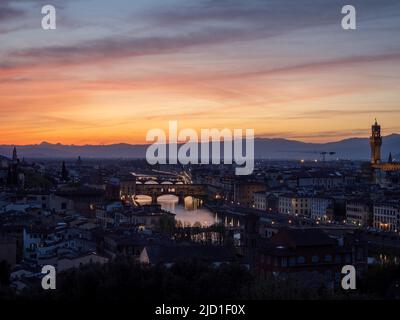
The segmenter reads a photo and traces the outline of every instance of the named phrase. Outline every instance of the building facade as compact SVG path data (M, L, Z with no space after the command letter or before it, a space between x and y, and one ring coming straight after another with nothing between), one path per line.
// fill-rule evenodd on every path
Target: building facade
M374 228L385 231L389 231L396 232L399 230L400 218L400 203L396 201L397 202L386 202L375 204L373 208L373 224Z
M349 224L357 225L361 227L366 227L372 225L373 216L372 211L372 206L370 202L363 199L355 199L346 201L346 222Z
M311 198L307 196L298 195L294 194L288 194L279 196L279 202L278 207L279 213L283 214L294 215L302 215L309 216L311 211Z
M330 237L320 229L294 229L288 228L280 230L277 234L272 236L269 242L260 248L256 264L256 268L260 276L272 275L277 276L285 276L291 274L295 274L304 279L319 275L325 284L332 287L337 287L340 283L342 267L347 264L354 265L357 271L361 274L365 269L367 261L367 251L364 246L358 242L346 241L343 239L335 239ZM318 285L315 281L312 285Z
M324 221L329 220L328 215L329 217L328 210L329 208L333 208L334 200L329 198L314 197L310 199L310 215L312 219L317 220Z
M234 202L238 205L244 206L251 207L254 205L254 194L257 192L263 191L267 190L265 184L257 181L237 181L234 186Z

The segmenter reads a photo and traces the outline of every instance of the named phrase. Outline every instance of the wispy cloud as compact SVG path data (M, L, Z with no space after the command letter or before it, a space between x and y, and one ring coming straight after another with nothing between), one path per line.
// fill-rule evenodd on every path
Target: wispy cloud
M23 17L25 13L25 11L20 9L16 9L9 6L5 4L0 4L0 21L4 22L5 21L11 20L17 18Z
M400 23L392 17L400 13L400 2L396 0L353 0L352 4L356 6L360 28L354 32L344 32L340 26L342 0L308 0L300 1L278 0L227 0L113 1L112 5L107 1L51 1L58 7L59 29L53 33L40 30L40 6L44 4L38 0L0 1L0 53L1 137L12 137L17 140L55 140L60 136L70 141L110 141L142 139L149 126L160 125L172 118L182 121L184 126L254 127L257 133L309 140L330 140L339 137L367 134L370 118L377 113L384 119L386 128L396 128L400 113L396 110L400 48L393 35ZM355 118L363 121L363 125L346 120ZM35 27L28 28L33 15Z

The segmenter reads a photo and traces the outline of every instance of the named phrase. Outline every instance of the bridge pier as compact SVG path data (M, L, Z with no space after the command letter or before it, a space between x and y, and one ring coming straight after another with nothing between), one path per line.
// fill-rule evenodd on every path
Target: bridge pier
M184 205L185 203L185 194L184 196L183 192L180 192L178 196L178 204L180 205Z
M158 197L157 193L153 192L151 197L152 199L152 204L157 204L157 201Z

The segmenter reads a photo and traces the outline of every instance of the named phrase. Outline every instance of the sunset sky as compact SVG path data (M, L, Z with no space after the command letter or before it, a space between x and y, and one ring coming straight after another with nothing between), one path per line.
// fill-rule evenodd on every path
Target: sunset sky
M307 141L322 142L357 136L364 137L369 135L370 126L376 116L383 127L383 134L400 133L400 0L394 0L143 0L24 0L18 1L0 0L0 144L33 144L45 141L53 143L76 144L144 143L147 131L153 128L167 128L169 120L178 120L180 128L254 128L258 137L279 137ZM45 4L53 4L57 9L57 31L44 31L41 27L41 7ZM346 31L341 28L341 7L350 3L357 8L357 30Z

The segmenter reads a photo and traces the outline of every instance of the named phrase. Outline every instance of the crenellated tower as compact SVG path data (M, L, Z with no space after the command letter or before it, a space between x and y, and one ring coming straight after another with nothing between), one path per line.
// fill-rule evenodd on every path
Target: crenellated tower
M381 127L377 122L375 118L375 123L372 125L371 130L370 144L371 148L371 163L376 165L380 163L381 161L381 148L382 144Z

